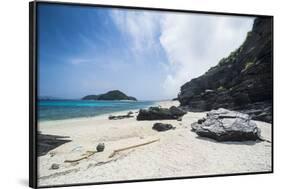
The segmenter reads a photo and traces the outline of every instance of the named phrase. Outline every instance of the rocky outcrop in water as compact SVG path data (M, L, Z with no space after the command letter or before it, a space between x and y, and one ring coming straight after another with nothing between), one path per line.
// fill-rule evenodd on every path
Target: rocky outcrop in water
M129 100L136 101L138 100L134 97L128 96L124 93L118 90L114 90L110 91L106 93L98 95L88 95L82 98L82 100Z
M120 115L112 116L114 115L109 115L108 119L111 120L118 120L128 118L133 118L134 116L133 117L133 112L129 111L131 112L129 112L125 115Z
M207 113L207 117L199 120L191 125L192 127L192 131L196 132L199 136L206 137L214 139L218 141L237 141L256 140L260 139L260 130L254 122L250 118L249 114L243 114L238 112L232 111L226 109L220 108L221 109L211 111Z
M139 112L138 117L137 115L137 120L161 120L174 119L178 119L183 116L183 115L187 113L181 109L174 106L173 106L169 108L151 107L147 110L145 109L141 109Z
M245 42L236 50L230 54L227 58L223 58L217 65L209 69L205 74L186 83L182 86L178 98L181 105L191 111L208 111L212 109L225 108L242 111L251 115L254 119L268 122L272 122L272 111L273 89L272 70L273 57L272 34L272 19L268 17L260 17L255 19L252 31L248 33Z

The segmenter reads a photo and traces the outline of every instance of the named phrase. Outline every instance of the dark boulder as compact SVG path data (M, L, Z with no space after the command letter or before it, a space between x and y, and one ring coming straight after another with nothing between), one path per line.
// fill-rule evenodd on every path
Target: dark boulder
M51 170L55 170L60 168L60 165L55 163L53 164L52 164L50 168Z
M105 146L104 143L99 143L96 148L97 152L101 152L104 151Z
M255 122L253 122L248 114L243 114L238 112L232 111L225 109L221 108L219 109L210 111L205 119L201 119L191 125L193 131L198 135L202 137L206 137L214 139L218 141L237 141L256 140L260 139L260 130L257 126Z
M172 129L175 129L175 127L174 127L170 124L156 123L155 123L152 128L152 129L160 132L165 131Z
M139 112L138 117L137 115L137 120L161 120L174 119L178 119L183 116L186 112L174 106L172 106L172 107L168 109L169 108L151 107L147 110L145 109L141 109Z
M182 116L187 113L185 112L187 111L181 110L183 109L178 108L175 106L171 106L169 109L170 113L175 116L181 117Z

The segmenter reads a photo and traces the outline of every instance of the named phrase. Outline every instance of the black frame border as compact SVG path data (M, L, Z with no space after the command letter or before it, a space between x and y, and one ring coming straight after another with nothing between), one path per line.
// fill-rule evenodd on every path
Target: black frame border
M267 174L274 173L274 103L274 15L246 14L240 13L218 12L200 11L194 10L172 9L163 8L141 7L114 5L97 4L85 3L69 2L49 1L35 1L37 0L29 2L29 187L36 188L51 188L60 187L79 186L96 185L107 184L130 183L153 181L163 181L184 179L201 178L223 177L230 176L255 175L260 174ZM37 8L38 4L66 5L73 6L98 7L103 8L115 8L129 10L140 10L168 12L204 14L213 15L236 16L261 17L271 18L272 40L272 87L273 91L272 96L272 123L271 136L272 142L271 153L271 171L252 172L240 173L219 174L178 177L150 178L152 179L121 180L119 181L93 182L89 183L79 183L58 185L38 186L38 163L37 136L37 122L38 124L37 115L38 79L38 57L37 22Z

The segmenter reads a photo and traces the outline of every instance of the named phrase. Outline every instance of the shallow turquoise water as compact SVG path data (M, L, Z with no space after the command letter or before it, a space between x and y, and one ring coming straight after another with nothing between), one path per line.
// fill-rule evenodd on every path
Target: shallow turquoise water
M75 118L91 117L108 113L111 113L119 111L123 111L132 109L136 109L145 108L153 104L153 101L99 101L89 100L39 100L38 107L38 115L39 121L55 120L59 120Z

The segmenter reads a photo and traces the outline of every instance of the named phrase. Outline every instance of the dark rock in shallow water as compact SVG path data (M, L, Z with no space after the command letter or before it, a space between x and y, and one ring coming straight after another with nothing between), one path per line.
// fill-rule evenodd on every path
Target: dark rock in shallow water
M130 111L126 114L129 115L135 114L131 111Z
M210 111L207 115L206 119L201 119L191 125L193 131L200 136L214 139L218 141L237 141L256 140L260 139L260 130L254 122L250 118L249 114L243 114L238 112L232 111L225 109L221 108L219 109Z
M132 115L134 113L130 111L130 112L127 113L127 115L121 115L113 116L111 115L107 118L110 120L117 120L122 119L135 117Z
M253 114L249 114L256 120L272 122L272 109L273 91L273 79L272 77L273 69L272 22L272 18L263 18L259 17L255 19L252 30L247 36L243 44L237 49L231 53L228 57L224 58L215 66L211 68L204 74L199 77L193 79L182 86L178 98L181 106L185 106L188 111L209 111L213 109L224 108L240 111L253 110L261 110L265 113Z
M186 112L182 110L181 109L174 106L172 106L172 107L168 109L166 108L155 107L151 107L147 110L145 109L141 109L139 112L138 117L137 115L137 120L161 120L174 119L178 119L183 116Z
M156 123L154 124L152 129L153 129L160 132L165 131L176 128L174 127L170 124Z

